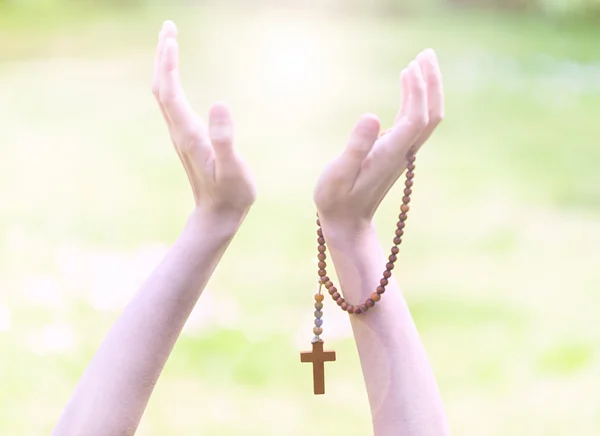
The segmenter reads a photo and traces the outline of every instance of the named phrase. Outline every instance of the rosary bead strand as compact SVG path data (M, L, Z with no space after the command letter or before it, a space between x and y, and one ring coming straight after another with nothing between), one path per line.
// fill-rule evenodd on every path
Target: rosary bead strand
M398 246L402 243L402 237L404 234L405 222L410 209L409 205L411 198L414 175L416 157L414 151L411 151L407 158L408 163L407 168L404 192L393 243L386 267L381 278L378 286L368 299L365 300L363 304L357 305L349 304L344 298L327 275L326 266L326 244L323 234L319 218L317 217L318 268L319 282L320 284L319 291L315 296L315 301L319 295L321 299L315 305L316 308L318 303L322 306L322 299L321 286L325 286L327 291L340 308L350 314L360 315L366 312L380 301L382 296L385 292L394 268L399 250ZM315 327L314 331L317 339L322 332L322 322L320 319L322 313L319 308L315 313L315 315L321 323L317 326L317 318L315 321ZM319 317L316 316L319 311Z

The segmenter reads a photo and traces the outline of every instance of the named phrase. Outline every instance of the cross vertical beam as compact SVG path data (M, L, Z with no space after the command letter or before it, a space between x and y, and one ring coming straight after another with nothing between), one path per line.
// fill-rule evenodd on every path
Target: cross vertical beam
M334 351L324 351L323 347L324 343L320 338L318 341L312 343L312 352L301 352L301 363L313 363L313 375L314 395L321 395L325 393L324 362L331 362L336 360L336 355Z

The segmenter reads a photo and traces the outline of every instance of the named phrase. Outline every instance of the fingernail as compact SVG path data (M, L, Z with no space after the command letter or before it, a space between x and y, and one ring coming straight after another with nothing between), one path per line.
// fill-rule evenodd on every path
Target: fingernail
M177 36L178 32L177 26L176 26L174 22L170 20L166 20L163 24L163 28L161 28L165 31L172 31L175 37Z

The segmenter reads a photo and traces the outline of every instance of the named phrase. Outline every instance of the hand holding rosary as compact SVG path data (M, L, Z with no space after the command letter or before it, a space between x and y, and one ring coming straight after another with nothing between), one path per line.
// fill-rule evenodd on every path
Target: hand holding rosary
M326 269L326 245L319 219L317 217L318 267L319 284L318 290L314 297L315 318L313 331L314 335L312 342L312 352L301 352L301 362L313 364L314 395L325 394L324 363L336 360L336 355L334 351L324 351L324 342L321 338L323 331L323 302L325 297L322 291L324 286L332 298L342 310L352 315L363 315L380 301L392 274L402 240L412 192L416 155L416 150L410 149L407 158L408 163L407 167L404 193L391 253L379 284L369 298L361 304L352 304L347 302L328 276Z

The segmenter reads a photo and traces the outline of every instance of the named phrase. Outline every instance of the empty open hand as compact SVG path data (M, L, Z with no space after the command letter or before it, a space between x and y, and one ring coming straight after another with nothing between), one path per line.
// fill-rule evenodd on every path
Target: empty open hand
M172 22L166 21L160 33L156 56L152 88L170 132L170 136L189 179L197 208L203 216L207 215L220 219L231 219L238 224L244 218L255 199L256 193L255 186L249 168L234 147L234 127L231 113L227 106L219 103L212 106L209 112L208 127L192 109L183 91L180 80L178 63L179 51L177 40L177 28Z

